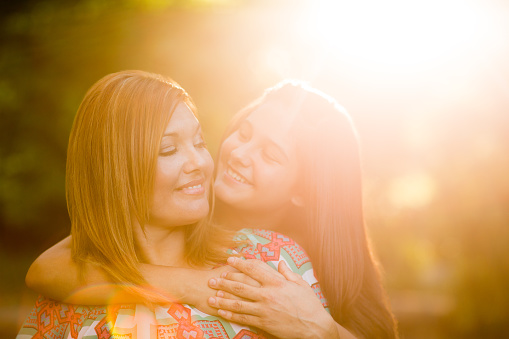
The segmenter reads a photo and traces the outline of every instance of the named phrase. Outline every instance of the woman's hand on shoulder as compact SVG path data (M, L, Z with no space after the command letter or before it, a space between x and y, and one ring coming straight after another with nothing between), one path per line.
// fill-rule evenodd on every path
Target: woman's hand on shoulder
M245 277L238 274L226 273L223 278L209 280L209 287L218 290L215 297L209 298L209 306L219 309L218 314L230 321L256 327L281 338L339 338L335 322L328 312L324 308L311 287L297 274L291 271L283 260L279 264L277 272L265 263L257 260L244 260L237 258L229 258L228 263L252 280L258 282L259 287L245 282Z
M192 305L202 312L213 315L218 315L217 309L212 307L208 304L208 298L215 295L216 291L208 286L208 281L212 279L218 279L221 275L232 274L239 274L236 269L228 265L223 266L208 270L186 269L186 274L189 281L180 281L183 285L187 286L183 291L183 295L179 298L182 303L186 303Z

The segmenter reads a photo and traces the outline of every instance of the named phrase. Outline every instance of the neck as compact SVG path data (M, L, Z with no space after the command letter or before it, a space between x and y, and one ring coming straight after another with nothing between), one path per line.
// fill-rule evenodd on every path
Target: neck
M260 228L274 230L278 228L279 222L279 218L272 213L254 213L250 211L237 209L218 200L216 200L214 215L217 222L227 228L233 230L239 230L243 228Z
M303 234L299 230L301 227L288 218L289 213L287 209L282 209L279 211L272 211L263 213L236 209L216 199L214 214L217 223L231 230L238 230L244 228L256 228L270 230L282 233L289 236L299 243L302 246L304 246L303 242L305 241Z
M145 232L141 229L141 226L137 224L134 229L137 251L140 257L140 262L158 265L181 267L187 267L188 265L185 259L185 226L177 227L163 227L146 224L144 228Z

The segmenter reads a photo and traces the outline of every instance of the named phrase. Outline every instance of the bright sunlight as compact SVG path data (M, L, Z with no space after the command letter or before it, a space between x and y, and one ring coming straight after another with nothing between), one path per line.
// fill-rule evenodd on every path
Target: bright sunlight
M495 30L490 27L488 6L483 7L477 2L457 0L439 0L417 1L394 0L380 1L373 0L343 1L322 0L308 2L306 11L307 23L304 33L321 43L323 48L328 48L330 53L341 55L348 55L357 62L374 68L399 69L425 68L464 53L474 53L480 49L490 48L490 41L485 40L485 36L494 36Z

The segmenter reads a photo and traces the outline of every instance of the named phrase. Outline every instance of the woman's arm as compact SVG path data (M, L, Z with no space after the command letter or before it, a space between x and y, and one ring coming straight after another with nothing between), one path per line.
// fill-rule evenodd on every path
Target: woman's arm
M260 328L280 338L356 338L351 333L334 321L331 315L326 311L310 286L297 274L291 271L282 260L279 264L277 272L266 264L257 260L243 260L236 258L229 258L228 264L260 283L262 287L255 287L247 285L239 281L239 274L223 273L221 278L209 280L209 286L218 290L216 297L209 298L209 304L219 310L219 314L228 320ZM233 300L232 296L237 296Z
M41 254L30 267L26 277L26 283L28 287L44 295L53 299L70 303L86 305L99 305L117 303L140 303L145 301L139 296L128 291L120 284L113 283L101 268L90 264L86 264L86 274L83 281L79 280L78 268L71 257L71 237L69 236ZM140 271L150 286L145 287L153 294L153 302L159 303L176 302L191 304L204 312L211 314L217 314L217 310L207 305L207 298L216 292L207 286L207 282L210 278L219 277L221 273L234 270L228 265L212 270L199 270L144 264L140 264Z

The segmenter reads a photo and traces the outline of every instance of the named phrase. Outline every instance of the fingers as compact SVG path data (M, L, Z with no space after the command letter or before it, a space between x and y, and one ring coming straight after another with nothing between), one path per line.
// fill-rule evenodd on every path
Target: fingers
M288 267L285 261L283 260L281 260L278 265L278 272L282 274L286 279L292 281L293 276L289 273L293 273Z
M234 313L230 311L220 309L218 312L219 315L225 319L230 321L234 323L256 327L261 327L260 324L260 319L257 317L252 315L246 314L240 314Z
M278 265L278 272L282 274L288 281L291 281L296 283L300 285L304 285L309 286L302 278L300 275L290 270L290 269L284 260L281 260Z
M213 269L212 271L217 272L218 275L221 275L230 272L236 272L238 273L239 271L233 267L229 265L224 265Z
M210 307L218 308L218 314L225 319L235 323L257 327L260 327L261 320L257 315L258 311L256 304L251 302L235 301L225 299L216 297L212 297L208 300Z
M250 277L243 273L225 272L224 271L221 275L221 279L222 278L243 283L254 287L260 287L261 285L259 282Z
M245 314L256 315L258 312L257 306L255 303L247 301L226 299L218 297L209 297L208 300L208 304L212 307L241 314Z
M259 300L261 291L259 288L248 285L243 283L220 278L214 278L209 280L209 287L217 290L221 290L227 293L229 293L241 298L255 300Z
M263 285L270 284L279 284L282 280L283 276L265 263L261 261L253 259L245 260L239 259L241 258L230 257L227 262L231 266L242 272L253 279L257 281Z
M238 300L248 301L248 299L242 298L234 295L230 293L219 290L216 292L216 296L219 297L227 299Z

